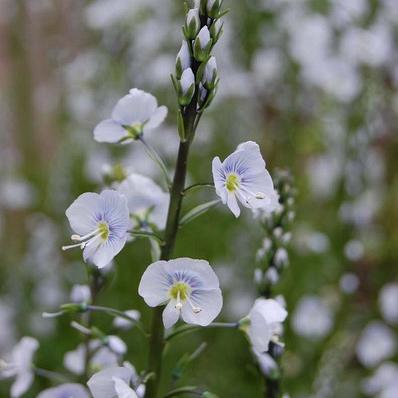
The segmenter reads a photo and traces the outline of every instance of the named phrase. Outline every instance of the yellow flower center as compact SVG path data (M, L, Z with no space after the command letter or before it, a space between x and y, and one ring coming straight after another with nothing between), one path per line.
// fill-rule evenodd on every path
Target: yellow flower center
M98 234L104 241L108 239L109 235L109 227L107 223L105 222L100 222L98 226Z
M176 282L178 283L173 284L169 291L169 295L174 299L178 301L184 301L188 298L190 289L188 285L186 283L180 282Z
M235 174L229 174L226 180L226 187L229 192L232 192L239 188L239 177Z

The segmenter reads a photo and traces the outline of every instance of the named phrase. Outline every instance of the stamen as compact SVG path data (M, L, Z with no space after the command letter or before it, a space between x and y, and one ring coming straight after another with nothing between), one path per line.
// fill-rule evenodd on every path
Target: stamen
M177 302L175 306L175 307L177 310L181 310L183 306L180 300L180 292L178 289L177 294Z
M199 307L195 306L194 305L191 300L190 297L187 297L187 300L191 307L194 313L197 314L201 312L203 310Z
M100 230L98 227L97 229L83 236L77 235L79 234L74 234L71 236L71 240L76 241L82 241L100 232Z
M73 248L80 247L82 250L84 247L84 243L77 243L77 244L62 246L62 250L65 251Z
M261 192L254 193L245 187L241 185L240 190L245 192L251 196L252 197L246 198L248 197L244 197L247 204L250 204L250 200L254 198L257 199L262 200L267 198L267 196L265 193Z

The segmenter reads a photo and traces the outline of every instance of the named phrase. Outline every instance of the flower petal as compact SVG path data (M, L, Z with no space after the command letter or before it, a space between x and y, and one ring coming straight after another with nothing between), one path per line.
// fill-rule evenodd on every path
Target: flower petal
M213 289L219 287L219 280L212 268L206 260L195 259L182 257L180 258L170 260L164 265L165 269L169 275L174 276L178 275L178 280L186 281L190 285L192 289Z
M83 235L87 234L91 232L97 228L98 221L101 217L102 212L100 196L98 194L89 192L81 195L69 206L65 213L68 219L72 229L78 234Z
M157 127L164 121L167 116L168 112L168 110L166 106L159 106L154 112L151 116L148 122L145 124L144 129L145 130L153 129Z
M127 367L110 367L94 374L87 383L91 393L94 398L106 398L115 397L116 392L115 389L115 384L113 378L118 378L122 380L128 384L133 375L133 373L131 369Z
M145 301L149 306L154 307L160 305L164 303L168 300L168 291L172 283L172 281L168 273L165 268L167 261L158 261L149 265L142 276L139 286L138 293Z
M197 324L202 326L206 326L210 324L218 315L222 309L223 301L221 290L219 288L207 290L196 290L192 293L190 298L194 306L198 307L202 310L195 314L188 302L184 303L182 310L182 316L183 320L187 323L193 324Z
M237 218L238 218L240 214L240 210L235 194L231 193L228 193L227 196L227 204L229 208L235 216Z
M112 379L114 383L115 390L118 398L138 398L136 394L133 389L131 389L127 383L123 380L117 377L113 377Z
M157 108L157 101L154 96L141 90L135 89L132 89L129 94L121 98L113 109L112 115L112 119L124 125L133 125L137 123L143 124L148 121Z
M10 392L11 398L17 398L21 397L24 393L28 391L33 382L33 373L30 371L23 371L25 372L18 373L16 378L13 384L12 384Z
M288 313L287 312L280 303L275 300L271 299L265 299L261 298L256 300L251 313L255 311L261 312L268 323L279 323L283 322L286 318Z
M47 389L41 392L36 398L63 398L67 397L76 398L89 398L89 395L85 388L82 385L73 383L67 383L51 388Z
M272 331L262 314L258 312L255 312L250 315L250 325L248 331L248 335L254 350L259 353L262 353L268 351L269 343L272 336Z
M94 130L94 139L98 142L117 143L128 135L126 130L124 129L120 123L111 119L106 119L97 125Z
M221 162L219 157L215 157L212 162L212 170L213 178L217 195L219 195L222 201L225 205L227 202L227 191L225 187L226 178L224 170Z
M168 329L172 327L178 320L180 316L180 311L175 308L176 302L175 300L170 300L168 304L166 306L163 312L162 316L164 325L166 329Z
M104 219L108 223L110 231L110 236L115 236L119 238L125 238L128 229L130 224L129 212L127 204L127 200L125 196L114 190L105 190L100 193L101 199L101 204L103 209Z

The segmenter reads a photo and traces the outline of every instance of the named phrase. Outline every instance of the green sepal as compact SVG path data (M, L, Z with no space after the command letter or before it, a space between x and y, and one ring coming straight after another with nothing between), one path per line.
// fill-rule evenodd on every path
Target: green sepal
M181 109L178 109L177 114L177 123L178 131L181 143L186 141L186 136L184 122L182 114Z

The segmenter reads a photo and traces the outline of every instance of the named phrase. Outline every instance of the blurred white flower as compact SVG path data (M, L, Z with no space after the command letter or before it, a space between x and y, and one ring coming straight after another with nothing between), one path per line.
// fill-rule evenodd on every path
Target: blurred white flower
M34 202L36 198L36 193L33 188L31 184L21 179L17 178L13 179L9 178L8 179L2 180L0 186L0 205L6 208L14 210L18 210L27 208L31 206Z
M284 66L281 52L277 49L268 49L257 51L253 60L252 67L255 79L259 86L259 90L267 90L267 87L279 79L282 75Z
M267 376L278 370L278 365L274 359L267 353L262 353L254 352L261 370L262 374Z
M132 388L130 388L134 374L133 370L129 367L123 366L125 367L114 367L108 368L94 374L87 383L93 398L137 398L137 395Z
M119 316L114 318L113 325L115 327L119 329L126 330L127 330L133 327L135 322L133 321L137 321L140 319L141 315L139 311L133 309L131 310L124 311L124 312L128 317L132 319L132 320L129 320L125 318Z
M361 259L363 257L364 253L364 248L363 243L358 240L349 240L351 241L347 242L344 248L344 253L347 258L351 261L357 261Z
M270 341L278 342L278 338L282 331L282 322L287 318L287 312L277 300L258 298L255 302L248 315L249 324L247 332L254 351L260 354L268 351Z
M344 293L348 294L352 294L356 292L358 288L359 284L359 279L356 274L350 273L344 273L340 279L339 284L340 288Z
M127 205L131 214L139 218L140 222L148 225L153 224L160 229L164 229L166 222L169 203L169 194L165 192L153 181L149 178L138 174L131 174L118 186L117 191L127 198Z
M39 346L39 344L37 340L31 337L23 337L13 349L9 357L6 361L0 361L0 379L12 377L15 377L15 380L11 386L10 394L11 398L18 398L28 391L34 379L34 375L32 365L33 357Z
M106 346L102 346L101 342L97 340L91 340L89 347L92 356L90 362L90 369L98 371L99 370L118 365L118 355L112 351ZM67 352L64 357L63 363L66 369L75 374L80 375L84 373L85 368L86 348L84 344L80 344L75 350Z
M130 223L129 214L126 197L113 190L104 190L100 194L94 193L85 193L81 195L70 205L66 211L66 215L72 228L76 234L72 235L71 239L79 243L61 247L64 250L78 248L82 249L84 261L88 261L100 268L105 267L123 248L127 240Z
M43 391L35 398L90 398L87 390L83 386L79 384L67 383L68 384L63 384L56 387L50 388Z
M385 320L389 323L393 325L398 325L398 283L387 283L381 290L379 296L379 302L380 310Z
M363 380L361 384L362 389L364 393L368 395L373 396L391 388L395 386L395 392L398 392L398 365L391 362L387 362L380 365L373 375ZM386 394L381 396L386 397ZM391 395L391 398L395 396Z
M99 142L116 143L122 142L127 143L137 138L148 130L156 128L163 122L167 115L167 109L164 105L159 107L156 98L152 95L141 90L135 88L130 90L129 94L120 99L113 109L111 119L107 119L98 124L95 128L94 133L95 140Z
M206 326L212 322L221 310L222 304L222 296L217 276L212 269L207 261L188 258L178 258L167 261L158 261L152 264L147 268L142 277L139 286L139 293L144 299L147 304L152 307L167 304L163 312L163 321L166 329L172 327L178 320L181 316L186 323L197 324L202 326Z
M273 211L279 206L278 195L275 190L273 184L272 179L265 167L265 162L261 155L259 147L255 142L249 141L239 145L235 151L222 162L218 156L214 158L212 164L212 172L217 195L221 198L222 202L227 205L235 216L239 218L240 212L238 200L246 207L251 209L264 208Z
M317 296L308 295L301 298L294 312L292 320L292 326L295 332L300 335L308 338L319 339L325 336L330 330L333 324L333 315L329 307Z
M368 324L361 334L356 347L356 352L358 359L363 366L370 368L378 365L382 361L395 355L397 344L396 339L392 331L386 325L379 321L373 321Z
M91 300L91 294L90 287L87 285L83 285L77 284L73 286L70 294L70 298L72 302L77 303L89 303Z

